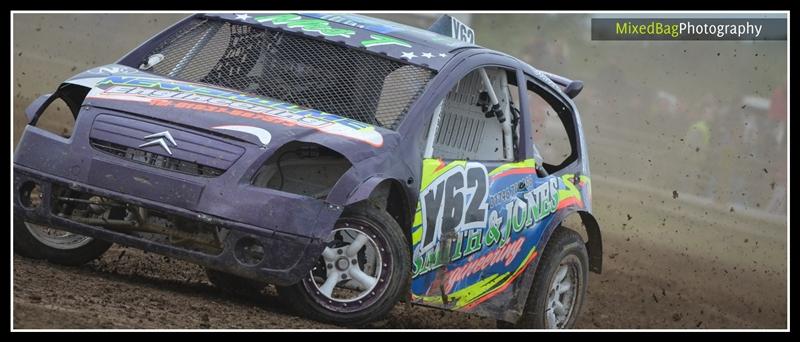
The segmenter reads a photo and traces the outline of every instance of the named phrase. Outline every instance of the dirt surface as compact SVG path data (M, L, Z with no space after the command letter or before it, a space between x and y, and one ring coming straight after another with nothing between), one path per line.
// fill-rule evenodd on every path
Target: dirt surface
M578 99L591 157L594 211L602 228L605 254L602 274L591 273L585 306L578 322L578 328L787 328L787 224L785 214L765 211L773 191L786 183L778 178L785 163L736 150L713 169L715 193L702 196L704 180L685 155L677 154L686 128L678 115L697 112L697 108L680 109L671 117L645 115L653 99L638 89L651 89L657 81L677 80L668 90L678 94L681 88L699 87L695 81L703 78L744 87L743 82L721 81L723 77L755 68L763 76L738 75L742 79L752 79L755 94L767 92L782 81L773 77L785 71L785 48L767 42L749 45L687 44L685 50L653 42L651 50L641 49L641 60L613 58L612 50L625 50L624 45L579 43L571 45L573 63L561 69L561 60L548 60L549 53L563 58L570 49L562 49L562 33L557 40L517 44L524 52L522 57L566 74L596 75L607 84L630 83L630 88L599 86L591 81ZM270 287L258 300L229 296L210 285L201 267L116 245L100 259L78 268L58 266L13 255L13 328L338 328L298 317L281 306ZM13 68L14 82L14 143L25 126L24 108L39 95L53 91L59 82L82 70L112 62L147 38L184 16L180 14L144 15L66 15L14 14ZM495 321L470 315L402 304L397 305L387 320L369 326L375 328L495 328ZM703 68L707 73L698 75L668 71L682 69L679 63L709 60L702 54L721 55L730 57ZM604 67L622 59L627 66L645 65L636 78L625 79ZM474 26L497 27L498 35L513 26L491 24L518 16L487 16L475 19ZM549 20L562 20L548 15L537 15L522 32L535 32ZM653 66L652 60L675 63L665 74ZM729 98L742 95L742 90L716 88ZM488 39L480 29L478 40L490 44L504 39ZM396 18L419 26L428 19ZM701 93L706 90L691 88L685 93ZM726 171L735 169L740 173L729 177ZM758 62L768 54L773 60ZM583 46L592 52L576 52ZM56 121L57 130L65 124ZM117 27L126 27L123 35Z
M604 241L606 252L603 274L590 274L587 301L577 327L583 329L632 328L784 328L786 324L786 268L767 265L765 261L785 255L780 236L780 226L765 225L765 230L738 241L732 241L713 226L706 226L694 219L668 216L667 220L675 223L668 228L661 226L657 216L632 218L631 228L615 230L615 223L628 222L627 217L610 214L599 218L611 228L605 230ZM202 269L195 265L132 249L115 246L99 260L79 268L65 267L14 256L14 328L180 328L338 328L297 317L280 305L273 288L265 289L263 298L256 300L223 294L209 283ZM397 305L387 320L373 324L370 328L443 328L490 329L495 327L495 321L471 315L402 304ZM623 210L634 212L636 204L622 202L607 208L608 214ZM700 243L708 233L717 236L716 243ZM738 257L744 251L749 252L753 259L743 260ZM631 190L626 197L632 198L638 190ZM734 222L719 221L722 227ZM757 247L761 253L752 253Z

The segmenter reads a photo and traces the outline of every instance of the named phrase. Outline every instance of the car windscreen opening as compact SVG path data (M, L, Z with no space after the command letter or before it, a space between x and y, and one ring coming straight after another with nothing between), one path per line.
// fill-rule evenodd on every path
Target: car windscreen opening
M197 82L234 89L243 92L275 99L297 105L318 110L389 129L396 129L411 105L435 73L430 70L331 42L303 36L299 34L200 17L187 23L146 55L139 67L144 71L181 80Z

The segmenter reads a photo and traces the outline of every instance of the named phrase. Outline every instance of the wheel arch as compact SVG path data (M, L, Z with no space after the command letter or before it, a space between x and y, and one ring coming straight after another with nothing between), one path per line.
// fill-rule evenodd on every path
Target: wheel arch
M351 206L369 200L390 214L400 226L410 242L411 240L411 227L413 223L413 207L409 197L409 193L403 181L393 178L375 176L368 179L359 185L351 194L347 200L345 206Z
M583 210L578 210L577 213L580 217L587 235L588 239L585 243L589 257L589 270L598 274L602 273L603 251L602 237L599 225L594 215L587 211Z
M543 234L537 247L538 250L542 251L546 248L552 234L557 228L562 227L573 230L579 233L585 233L587 240L585 243L589 257L589 271L600 274L602 271L602 256L603 252L601 231L598 222L591 212L581 209L573 209L566 212L558 219L551 223ZM583 230L579 227L565 226L564 223L571 220L576 217L579 219ZM535 272L535 266L525 272Z

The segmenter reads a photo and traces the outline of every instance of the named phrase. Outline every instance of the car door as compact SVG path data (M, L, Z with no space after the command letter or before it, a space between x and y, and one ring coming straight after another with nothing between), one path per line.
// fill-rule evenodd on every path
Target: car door
M497 99L498 110L487 115L487 109L494 107L480 69L473 70L460 80L436 109L428 131L428 144L424 153L419 199L412 229L413 260L412 300L419 304L458 310L467 310L504 291L537 255L536 247L543 222L555 211L558 201L558 180L554 177L538 177L536 170L536 161L519 153L518 141L532 141L518 138L522 130L515 124L519 106L519 91L516 86L516 71L488 66L485 71Z

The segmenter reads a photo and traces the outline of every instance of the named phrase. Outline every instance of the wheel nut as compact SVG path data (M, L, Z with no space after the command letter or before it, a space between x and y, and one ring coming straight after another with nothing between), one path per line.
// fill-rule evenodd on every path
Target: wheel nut
M347 279L347 274L342 274L342 279Z
M328 269L332 269L333 268L333 264L329 263L326 265Z
M343 252L343 250L342 249L338 249L337 252L338 254L342 254Z
M355 265L357 264L357 260L356 259L352 259L351 262L354 266Z

